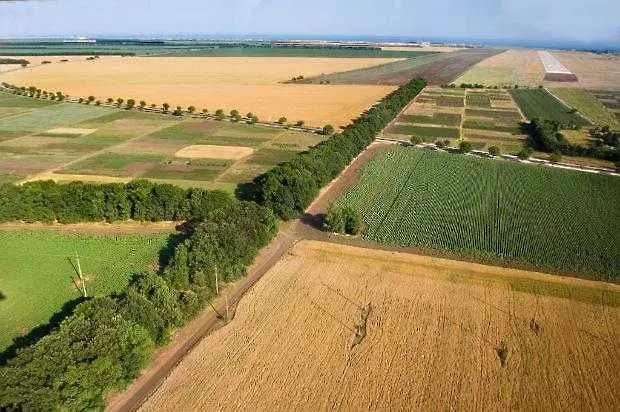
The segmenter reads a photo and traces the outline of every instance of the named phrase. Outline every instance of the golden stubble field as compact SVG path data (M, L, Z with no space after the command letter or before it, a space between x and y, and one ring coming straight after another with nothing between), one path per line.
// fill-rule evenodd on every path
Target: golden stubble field
M581 410L617 410L620 405L617 389L620 384L620 359L618 286L446 260L309 241L302 241L243 298L231 323L203 340L181 363L143 406L143 411L178 410L449 410ZM370 311L363 336L363 316L369 303ZM615 302L603 307L605 301Z
M45 89L64 92L72 96L86 97L92 95L103 101L108 97L141 100L159 105L167 101L172 107L193 105L199 110L206 108L213 112L220 108L226 111L237 109L242 113L253 112L264 120L276 120L283 116L292 122L303 119L308 125L322 126L329 123L338 126L345 125L395 88L390 86L354 85L318 85L282 84L294 76L311 76L362 68L394 61L399 59L365 58L274 58L233 57L229 58L211 57L103 57L94 61L78 60L33 67L1 74L0 80L17 85L33 85Z

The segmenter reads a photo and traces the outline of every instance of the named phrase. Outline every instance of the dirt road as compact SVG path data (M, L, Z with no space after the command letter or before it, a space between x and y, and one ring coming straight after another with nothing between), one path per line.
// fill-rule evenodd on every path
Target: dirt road
M295 243L297 239L292 229L294 224L284 224L274 241L260 252L254 263L248 270L248 275L223 289L217 299L198 316L185 326L174 333L171 343L167 346L157 351L149 367L126 390L108 398L106 402L106 411L135 411L155 391L183 358L205 337L232 319L236 305L243 296L268 270L272 268ZM230 318L226 319L226 308L228 302Z

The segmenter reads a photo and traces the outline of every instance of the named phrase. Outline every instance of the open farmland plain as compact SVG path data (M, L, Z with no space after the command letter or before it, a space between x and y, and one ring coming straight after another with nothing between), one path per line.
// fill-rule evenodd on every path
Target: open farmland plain
M618 336L620 289L613 285L425 257L302 240L242 299L231 323L198 343L142 407L141 411L204 410L431 410L490 409L494 410L565 409L615 410L619 404L616 394L620 364ZM355 326L363 326L363 339L356 338Z
M1 74L0 80L17 85L35 85L40 88L63 92L73 96L86 98L91 95L103 101L108 97L128 99L144 100L149 104L162 105L165 101L173 107L194 105L198 110L206 108L213 112L218 109L229 111L235 109L243 113L252 112L262 119L276 121L283 115L293 122L303 120L310 125L321 127L328 123L336 127L345 125L394 89L391 85L336 86L291 84L282 83L296 76L310 77L328 73L364 68L396 61L399 59L366 58L242 57L219 58L197 57L103 57L95 60L76 60L60 64L54 63Z
M423 77L431 85L439 85L452 82L471 67L489 57L501 52L499 49L482 48L461 50L445 53L439 53L377 66L317 76L305 79L305 83L321 84L323 83L344 85L348 84L369 85L401 85L416 77Z
M506 86L523 85L536 86L542 84L544 76L544 69L537 52L534 50L520 49L512 49L490 57L477 64L457 79L455 83L459 84L464 83L472 84L477 83L492 86Z
M366 226L363 238L375 242L413 247L422 250L446 251L454 255L501 264L508 264L610 280L618 279L620 263L620 182L616 176L605 176L540 167L411 148L394 147L380 152L362 169L361 178L336 204L351 206L360 213Z
M456 84L465 83L477 83L492 86L535 86L544 85L548 87L575 87L593 89L603 89L620 90L620 57L613 54L597 54L586 52L563 51L555 50L550 51L553 56L570 71L577 76L578 82L566 82L546 81L544 67L536 50L526 49L512 49L491 57L477 64L456 80Z
M50 179L59 181L124 182L138 178L146 178L188 186L197 186L234 191L238 183L245 183L277 164L291 158L294 154L320 142L325 136L280 128L195 118L179 118L157 114L69 103L57 103L10 95L0 94L0 110L8 108L10 113L0 117L0 181L7 182Z
M77 252L89 295L106 295L121 291L128 283L132 275L158 267L158 253L165 245L169 234L113 235L60 234L49 230L0 230L0 247L4 252L0 257L3 270L0 276L0 352L6 349L14 338L29 332L35 327L45 323L68 302L81 296L81 284L79 280L76 256Z

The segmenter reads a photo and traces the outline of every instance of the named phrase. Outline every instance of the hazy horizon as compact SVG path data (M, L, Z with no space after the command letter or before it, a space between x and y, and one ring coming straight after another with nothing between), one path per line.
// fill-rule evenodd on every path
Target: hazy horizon
M0 0L0 38L65 37L85 36L92 37L160 37L215 36L246 37L250 36L315 38L332 36L336 38L352 37L462 40L476 42L507 42L578 45L597 45L620 48L620 29L615 18L620 14L620 3L608 0L594 0L588 3L572 1L547 0L543 1L525 0L517 3L509 1L470 0L466 3L449 0L438 0L432 3L408 3L402 0L388 0L379 5L370 0L350 1L334 1L318 0L311 4L290 4L281 0L246 0L201 2L197 0L186 0L183 7L167 1L153 0L146 7L139 2L99 1L87 5L77 0Z

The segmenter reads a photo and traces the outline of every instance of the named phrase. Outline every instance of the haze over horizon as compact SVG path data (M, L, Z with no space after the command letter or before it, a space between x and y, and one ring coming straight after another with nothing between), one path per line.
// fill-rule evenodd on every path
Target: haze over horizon
M317 0L311 3L291 4L283 0L255 0L211 1L187 0L182 4L160 0L147 2L97 1L87 5L78 0L0 0L0 38L37 37L105 36L194 35L293 35L309 37L323 35L448 38L471 39L520 39L530 41L571 42L583 44L604 43L620 47L620 27L616 21L620 11L620 2L608 0L594 0L587 2L548 0L497 1L485 0L471 0L466 3L452 0L413 3L402 0L386 0L379 4L373 0L343 1Z

